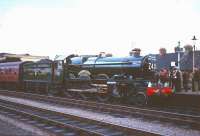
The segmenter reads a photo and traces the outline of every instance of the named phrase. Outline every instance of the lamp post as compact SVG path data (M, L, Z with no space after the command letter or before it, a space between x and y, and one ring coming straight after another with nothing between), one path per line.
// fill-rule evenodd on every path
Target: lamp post
M193 68L192 66L193 70L194 73L195 63L195 46L196 40L199 40L197 39L196 39L195 34L192 39L193 43Z
M180 41L178 41L178 68L180 71L180 50L181 52L180 45Z

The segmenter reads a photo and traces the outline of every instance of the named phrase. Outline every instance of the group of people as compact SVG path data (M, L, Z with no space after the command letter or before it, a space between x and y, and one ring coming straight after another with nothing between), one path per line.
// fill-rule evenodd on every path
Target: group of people
M183 89L187 92L188 90L192 90L193 92L200 91L200 69L195 68L193 72L187 71L185 69L182 73L182 75Z
M193 77L192 80L193 78L192 83L192 90L195 91L200 91L200 69L194 69Z
M190 90L195 91L200 91L200 69L195 69L194 72L185 70L183 71L181 71L175 67L174 67L170 69L169 70L165 68L161 69L160 71L156 72L155 77L155 82L159 84L172 87L176 92L180 92L181 90L186 92Z

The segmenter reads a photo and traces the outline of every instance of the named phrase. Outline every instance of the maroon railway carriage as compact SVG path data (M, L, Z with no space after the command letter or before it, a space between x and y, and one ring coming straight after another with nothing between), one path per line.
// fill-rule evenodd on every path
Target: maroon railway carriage
M17 62L10 62L0 63L0 86L1 88L10 89L14 89L19 88L22 80L22 75L21 77L22 69L22 65L26 62L19 61Z

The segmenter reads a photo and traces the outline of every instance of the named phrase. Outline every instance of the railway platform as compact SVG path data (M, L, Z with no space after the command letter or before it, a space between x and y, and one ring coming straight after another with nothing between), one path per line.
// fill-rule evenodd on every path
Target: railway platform
M188 90L187 92L183 91L179 92L176 92L177 95L187 95L196 96L194 95L200 96L200 91L196 91Z
M191 90L189 90L186 92L182 90L183 91L177 92L172 96L168 102L169 102L169 104L182 106L195 107L200 107L200 91L196 91L194 92Z

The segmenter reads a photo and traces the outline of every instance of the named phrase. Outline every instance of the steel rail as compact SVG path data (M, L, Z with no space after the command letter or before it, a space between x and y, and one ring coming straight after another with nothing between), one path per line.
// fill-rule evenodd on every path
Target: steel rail
M74 99L64 98L49 96L34 94L18 92L8 91L0 91L0 94L8 95L9 96L18 97L26 99L36 100L53 103L56 104L76 106L84 108L94 109L96 110L109 112L122 114L125 115L133 115L156 119L166 121L171 121L176 123L180 123L189 124L193 127L197 129L200 129L200 116L198 115L191 115L182 113L178 113L166 111L152 109L146 108L134 107L118 105L108 104L91 101L79 100Z
M97 136L101 136L102 135L87 130L87 131L81 128L80 128L70 125L50 119L34 114L27 112L19 110L16 108L11 107L0 104L0 108L1 108L0 114L2 114L2 109L5 114L6 112L6 116L12 115L10 116L13 117L17 117L18 121L20 115L21 120L29 122L32 121L36 121L33 125L37 126L37 124L39 124L41 129L42 126L45 126L43 129L46 131L46 129L44 128L50 128L56 126L58 127L54 130L49 130L48 133L52 133L58 135L63 135L65 134L60 134L57 132L55 131L60 130L58 131L64 130L62 131L68 130L72 131L74 134L86 136L91 135ZM41 124L45 124L43 125L41 126Z
M24 116L28 116L33 119L37 118L37 120L41 120L42 122L46 122L49 124L55 125L59 127L60 128L73 130L80 135L102 136L111 136L111 135L115 136L119 136L128 135L126 136L133 135L151 135L153 136L160 135L155 133L146 131L145 130L141 130L125 127L118 125L113 124L95 120L90 119L73 115L49 110L42 108L35 107L23 104L12 102L5 100L0 100L0 107L5 109L6 108L13 112L18 112L18 114L23 114ZM91 129L93 126L97 126L97 128ZM85 127L81 126L85 124ZM72 122L72 124L69 123Z

